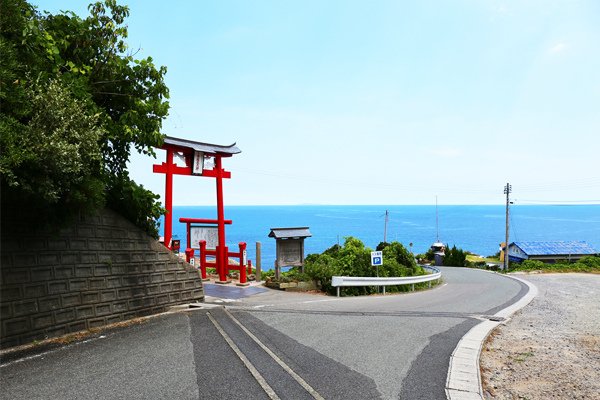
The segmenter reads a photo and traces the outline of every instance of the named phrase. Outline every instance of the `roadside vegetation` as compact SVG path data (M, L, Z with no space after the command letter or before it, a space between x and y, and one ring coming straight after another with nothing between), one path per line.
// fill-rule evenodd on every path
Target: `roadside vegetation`
M510 271L521 271L528 272L537 271L550 273L571 272L600 273L600 256L586 256L575 262L568 262L567 260L551 264L535 260L526 260L521 263L510 263Z
M84 213L90 213L107 206L120 213L153 236L158 237L156 221L163 211L157 196L130 179L127 166L132 150L146 154L154 154L153 148L162 144L163 136L160 131L169 109L169 91L164 82L166 67L155 67L152 58L137 58L138 49L131 49L126 45L128 8L112 0L90 4L88 17L82 18L69 11L52 14L39 11L25 0L0 0L0 149L0 179L3 215L17 214L21 217L35 216L37 223L64 224Z
M273 269L262 273L262 278L269 282L287 283L298 282L316 282L319 290L329 294L335 294L336 289L331 286L332 276L357 276L372 277L377 276L377 269L371 266L370 255L371 249L365 246L363 242L353 237L348 237L342 246L336 244L320 254L311 254L306 257L303 274L297 266L281 273L279 280L275 281ZM379 277L398 277L420 275L426 274L425 270L415 261L415 257L400 243L396 242L388 243L382 243L377 246L377 250L383 251L383 265L379 267ZM590 256L573 263L563 262L552 264L529 260L519 263L510 263L510 271L538 271L551 273L562 272L577 272L600 273L600 256ZM493 270L498 271L500 262L498 254L487 257L481 257L453 246L447 248L443 266L455 266ZM378 293L378 287L340 287L341 295L347 296L366 295ZM410 285L400 285L396 286L386 286L387 293L411 291ZM420 263L434 262L433 252L429 251L416 256ZM426 288L428 283L414 285L416 290Z
M474 254L467 252L467 262L472 264L479 263L494 263L498 264L501 263L499 256L500 255L486 256L486 257Z
M600 273L600 256L587 256L575 262L570 262L567 260L563 260L556 263L546 263L535 260L526 260L520 263L512 262L509 265L509 272L522 271L527 272L536 271L552 273L565 272L577 272ZM500 271L502 262L499 257L499 253L491 256L485 257L478 256L472 253L453 246L452 248L447 247L446 254L443 260L443 265L487 269L487 270ZM434 263L434 254L430 249L427 253L416 255L420 263Z
M299 268L295 267L281 274L279 282L308 281L316 281L319 288L323 291L331 294L335 294L335 288L331 287L332 276L354 276L373 277L377 276L377 271L379 277L400 277L420 275L426 275L425 270L417 264L412 254L400 242L380 243L376 249L383 252L383 265L377 269L371 265L371 259L370 254L372 249L365 246L363 242L353 237L347 237L343 245L334 245L320 254L311 254L306 257L305 262L304 273L300 272ZM340 289L342 295L367 295L379 292L377 287L344 287ZM400 285L396 286L386 286L386 292L400 292L412 290L409 285ZM274 271L263 272L263 278L274 281ZM428 283L415 285L415 290L424 287L428 287Z
M498 262L498 260L492 257L485 258L456 247L456 245L451 246L447 245L443 261L443 266L458 267L470 267L485 268L488 262ZM421 264L433 264L435 261L435 256L433 250L429 249L426 253L417 255L417 258Z

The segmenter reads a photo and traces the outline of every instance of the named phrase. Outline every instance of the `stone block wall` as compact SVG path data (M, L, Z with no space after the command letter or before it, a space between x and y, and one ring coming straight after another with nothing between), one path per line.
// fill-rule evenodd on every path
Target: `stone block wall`
M82 217L68 227L59 230L37 226L34 222L11 221L4 211L2 218L0 293L0 349L122 321L141 316L163 312L173 305L202 301L204 297L201 278L198 271L170 252L162 245L113 211L104 210L93 216Z

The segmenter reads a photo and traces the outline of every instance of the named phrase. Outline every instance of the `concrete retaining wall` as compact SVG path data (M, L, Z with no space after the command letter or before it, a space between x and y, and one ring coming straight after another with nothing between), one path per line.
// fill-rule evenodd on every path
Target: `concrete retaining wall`
M122 321L140 316L163 312L170 306L204 300L202 282L198 271L171 253L163 246L117 214L109 210L104 210L94 216L82 217L67 229L55 230L11 220L4 211L2 217L0 303L0 347L4 348Z

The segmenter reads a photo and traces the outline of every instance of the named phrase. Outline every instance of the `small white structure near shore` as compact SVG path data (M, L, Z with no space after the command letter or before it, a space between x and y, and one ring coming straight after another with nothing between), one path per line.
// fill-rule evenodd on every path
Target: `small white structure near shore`
M442 266L443 264L443 259L445 255L445 245L439 241L434 243L431 246L431 250L433 251L435 260L434 266Z

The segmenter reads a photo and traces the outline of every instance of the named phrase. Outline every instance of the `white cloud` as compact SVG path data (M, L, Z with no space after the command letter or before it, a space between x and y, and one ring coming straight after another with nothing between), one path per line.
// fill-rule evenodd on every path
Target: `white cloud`
M437 148L434 148L429 150L430 154L434 155L435 156L446 158L457 158L463 155L463 151L461 149L449 147L441 147Z
M556 54L564 52L568 47L569 46L565 43L563 42L559 42L555 44L547 51L551 54Z

